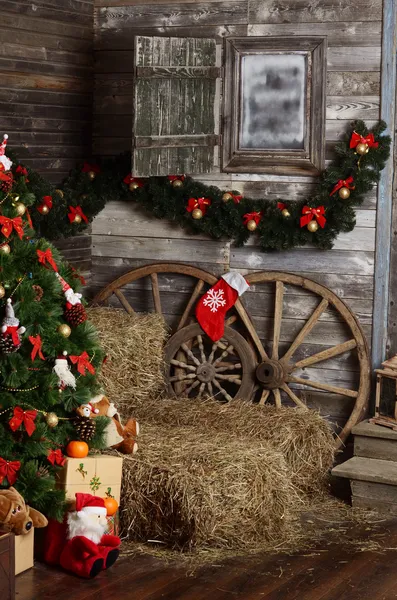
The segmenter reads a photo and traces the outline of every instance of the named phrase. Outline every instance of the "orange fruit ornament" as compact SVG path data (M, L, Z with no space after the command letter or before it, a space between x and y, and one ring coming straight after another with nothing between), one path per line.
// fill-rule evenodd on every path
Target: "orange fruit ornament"
M66 448L66 452L69 457L76 458L84 458L88 455L89 447L87 443L83 441L70 441Z
M112 497L108 496L104 498L104 503L107 510L107 516L113 516L117 511L119 506L117 501Z

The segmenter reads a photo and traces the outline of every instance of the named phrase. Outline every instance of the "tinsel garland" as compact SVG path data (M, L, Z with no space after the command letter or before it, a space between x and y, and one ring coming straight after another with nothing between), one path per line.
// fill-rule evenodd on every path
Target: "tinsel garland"
M265 251L289 249L309 243L323 249L330 249L339 233L352 231L356 222L354 209L362 204L365 195L376 183L389 155L391 137L382 134L387 126L382 120L369 132L363 121L356 121L344 140L335 145L336 158L321 175L315 192L311 197L297 201L285 199L272 200L247 198L233 190L221 190L215 186L208 186L192 178L172 174L168 177L153 177L143 180L135 179L130 175L131 155L126 153L115 158L85 164L74 169L58 190L29 168L27 190L36 196L38 206L30 211L34 228L50 240L80 233L108 201L133 201L152 213L157 218L173 221L193 233L204 233L215 239L226 238L238 245L244 244L251 235L257 235L260 246ZM362 138L374 140L368 144L366 153L358 153L358 144ZM43 203L49 205L48 197L52 198L52 207L42 215Z

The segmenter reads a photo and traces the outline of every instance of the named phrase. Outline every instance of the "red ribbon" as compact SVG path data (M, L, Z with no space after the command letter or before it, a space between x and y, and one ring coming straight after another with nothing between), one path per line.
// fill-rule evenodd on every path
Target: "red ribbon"
M37 250L38 260L39 258L39 263L42 264L46 267L47 267L46 262L52 267L55 272L58 272L58 268L53 258L51 249L49 248L45 251Z
M77 368L78 372L82 375L86 375L86 368L91 374L95 374L95 369L89 361L89 356L85 350L80 356L73 355L69 356L70 359L73 364L77 364Z
M13 178L11 174L4 173L1 169L0 171L0 180L5 182L7 183L11 183L13 180Z
M335 186L330 194L331 197L336 191L337 191L343 187L345 187L349 189L350 190L354 190L355 188L353 184L354 180L352 176L351 176L344 180L339 180Z
M21 464L19 461L7 461L0 456L0 484L3 482L4 478L7 478L9 485L12 486L16 482L17 478L17 472L20 470Z
M38 335L35 337L33 336L29 336L29 340L33 346L33 348L31 354L31 360L34 361L37 354L38 354L41 360L45 360L45 358L42 352L42 342L41 337L42 336Z
M243 217L243 223L246 227L248 221L253 220L256 224L257 225L259 224L262 218L262 212L254 212L250 213L246 213Z
M86 222L84 223L88 223L88 219L84 213L83 212L81 206L75 206L77 207L69 206L69 210L68 217L71 224L74 220L76 215L78 215Z
M47 456L48 461L53 465L55 465L64 466L64 465L66 461L66 457L61 453L63 452L59 449L55 450L50 450L50 451Z
M53 203L52 196L43 196L42 201L42 203L37 207L38 213L39 211L42 215L43 213L43 211L42 210L44 206L48 208L48 210L51 210Z
M282 202L278 202L277 204L277 208L281 211L287 208L287 205L286 204Z
M350 141L350 148L354 148L360 143L367 144L368 146L369 147L378 148L379 144L378 142L375 142L374 134L370 133L367 137L364 137L357 133L358 132L353 131Z
M17 346L20 344L20 340L18 332L19 326L11 326L7 325L7 331L3 333L3 336L6 337L11 334L12 340L14 345Z
M75 279L79 279L82 285L86 285L86 281L84 277L78 273L76 269L73 267L69 265L72 272L72 277Z
M199 208L202 212L204 216L207 210L207 209L211 204L211 200L207 198L201 197L197 199L195 198L190 198L188 201L187 211L190 213L194 210Z
M229 192L232 197L233 201L235 204L239 204L243 197L242 195L236 195L231 192Z
M324 217L325 211L324 206L320 206L315 208L312 208L306 205L302 208L302 216L300 220L300 227L303 227L313 220L314 217L322 229L324 227L326 222L326 218Z
M18 165L15 171L15 174L26 177L25 182L29 182L28 178L27 180L28 173L27 169L21 165Z
M85 162L82 169L82 172L87 173L91 171L97 174L100 173L100 168L98 165Z
M123 180L124 183L128 185L132 183L136 183L138 186L139 187L143 187L144 184L142 180L138 178L134 178L131 174L128 174Z
M33 229L34 229L30 214L28 207L26 210L26 217L30 228Z
M7 239L11 234L14 229L21 240L22 240L24 232L23 229L23 222L21 217L10 218L2 216L0 216L0 224L2 225L1 232Z
M9 422L9 426L14 433L21 425L23 423L26 431L29 437L32 435L36 428L34 421L37 415L37 410L28 410L24 411L21 407L18 406L14 408L14 414Z
M168 178L171 184L174 181L179 180L183 182L185 180L185 176L183 175L169 175Z

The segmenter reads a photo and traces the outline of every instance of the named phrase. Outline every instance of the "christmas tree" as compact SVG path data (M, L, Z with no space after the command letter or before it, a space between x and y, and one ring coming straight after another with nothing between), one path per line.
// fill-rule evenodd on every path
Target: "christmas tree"
M29 210L40 210L44 199L35 197L28 189L28 173L22 166L13 166L6 154L7 135L4 140L0 148L0 355L0 488L15 486L29 504L50 517L61 519L64 511L64 492L56 488L56 473L63 466L65 449L71 440L86 440L90 447L101 448L103 444L103 432L108 422L106 417L98 417L93 421L83 412L76 413L76 408L88 403L100 391L96 376L104 359L94 327L88 322L78 289L82 282L75 270L63 261L58 251L46 240L35 237Z

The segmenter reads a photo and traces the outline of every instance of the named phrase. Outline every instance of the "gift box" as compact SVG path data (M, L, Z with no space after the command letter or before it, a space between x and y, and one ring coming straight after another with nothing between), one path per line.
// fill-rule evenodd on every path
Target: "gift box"
M15 536L15 574L17 575L33 567L34 561L34 529L32 528L28 534L24 535Z
M119 536L120 528L119 511L118 511L112 516L108 516L107 519L107 525L106 534Z
M109 495L113 497L120 503L122 468L122 458L114 456L102 455L96 455L83 458L74 458L68 457L64 466L57 474L57 487L65 489L67 500L75 500L75 493L89 493L96 496L105 497Z

